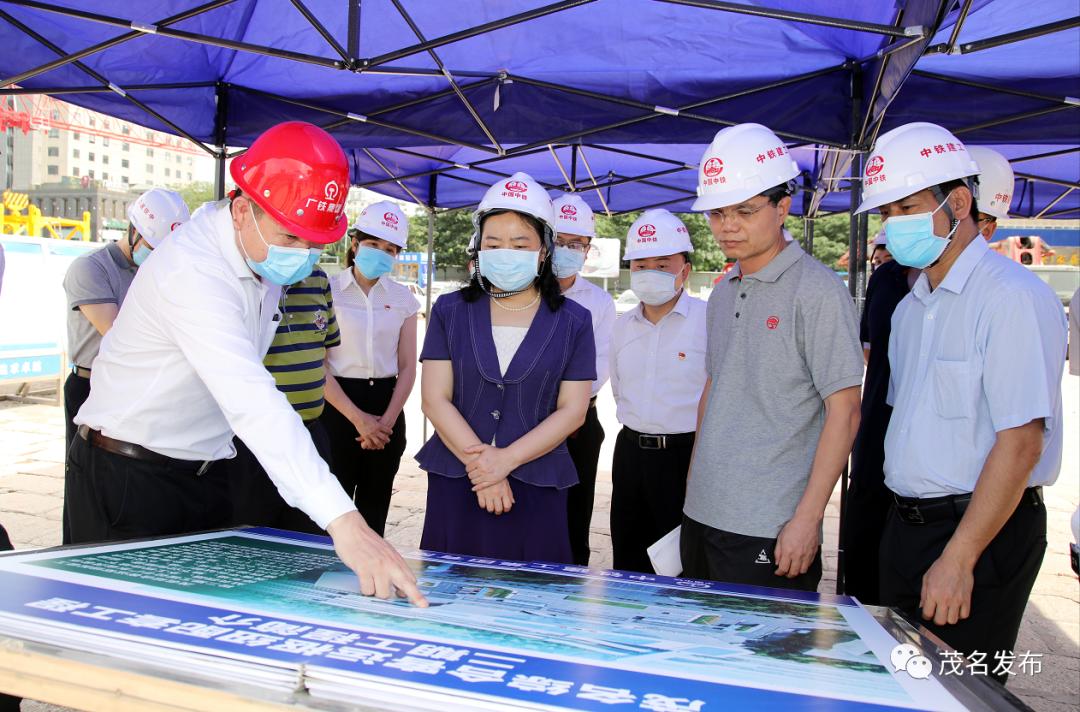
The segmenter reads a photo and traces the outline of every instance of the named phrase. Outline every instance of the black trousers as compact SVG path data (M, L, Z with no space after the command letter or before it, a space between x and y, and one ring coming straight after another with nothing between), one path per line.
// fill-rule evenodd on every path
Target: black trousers
M326 534L304 512L287 504L256 457L240 439L234 437L233 442L237 452L236 457L221 462L216 466L224 469L228 481L229 499L232 509L231 524L235 526L262 526L316 534ZM320 457L329 462L329 440L324 428L318 418L305 422Z
M63 386L65 419L65 453L70 453L72 443L76 435L77 428L74 423L73 419L88 397L90 392L90 379L78 375L72 371L65 381ZM69 462L65 461L65 468L64 506L62 516L62 544L72 544L68 513L70 496L69 479L66 474Z
M21 698L13 697L8 695L0 694L0 712L18 712L20 708ZM2 525L0 525L0 552L12 550L13 547L6 531Z
M76 436L68 455L68 478L71 486L69 508L72 542L78 544L114 541L156 536L177 535L229 526L231 513L227 477L219 462L201 475L195 475L201 463L175 460L169 463L156 463L118 455L90 445L84 438Z
M894 508L889 515L881 545L880 589L883 604L897 608L914 622L920 623L946 643L966 656L976 651L986 654L992 671L995 653L1013 650L1026 605L1046 549L1046 510L1041 501L1037 504L1025 497L997 535L986 548L975 565L969 617L953 625L940 625L922 619L920 600L923 575L940 556L959 524L959 515L919 525L904 522ZM997 676L1000 682L1005 682L1005 677Z
M351 497L368 525L382 537L393 491L393 484L406 444L406 429L404 413L399 416L394 425L390 440L382 450L364 450L356 439L358 434L354 425L328 403L320 419L329 435L332 469L342 486ZM379 379L337 378L339 385L352 402L363 411L377 417L383 414L389 406L397 379L392 377Z
M567 448L577 471L579 482L568 490L568 522L570 539L574 565L588 566L590 554L589 534L594 504L595 487L599 456L605 434L597 414L595 406L591 405L588 410L585 421L581 428L567 439Z
M637 436L624 427L618 434L613 455L610 524L613 553L613 569L654 574L646 549L680 524L694 437L686 438L687 443L664 449L644 449L639 446Z
M880 563L879 558L881 540L893 501L892 494L884 485L883 472L871 473L863 471L852 475L848 489L848 494L841 534L844 550L844 591L866 605L880 605L879 574Z
M775 557L776 539L748 536L716 529L684 516L680 538L680 550L683 567L683 577L746 585L809 591L816 591L822 575L822 561L820 549L806 572L793 578L775 575L777 564Z

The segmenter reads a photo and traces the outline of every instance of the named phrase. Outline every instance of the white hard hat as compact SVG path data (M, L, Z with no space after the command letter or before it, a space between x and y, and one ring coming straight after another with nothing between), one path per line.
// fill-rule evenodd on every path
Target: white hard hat
M785 145L770 129L755 123L745 123L720 130L703 154L699 168L697 198L691 208L696 211L706 211L738 204L771 188L784 184L798 176L800 171Z
M408 219L397 204L388 200L382 200L372 204L363 209L352 229L373 237L385 240L401 248L406 246L409 228Z
M628 231L624 256L624 260L642 259L694 251L689 232L683 222L666 209L650 209L643 213L631 226Z
M135 231L149 243L152 248L159 246L164 238L190 218L188 207L180 195L174 191L161 188L152 188L140 196L127 207L128 218Z
M872 247L876 248L878 246L887 246L887 239L885 230L882 228L875 237L871 243Z
M979 167L979 191L977 197L977 206L979 211L1000 219L1007 219L1015 184L1015 177L1011 165L1005 157L996 151L982 146L969 146L968 151Z
M962 143L949 131L933 123L915 122L895 128L879 137L865 166L863 180L863 200L855 213L859 213L896 201L933 186L979 174L978 165Z
M592 210L578 194L564 194L553 200L553 207L555 215L555 232L595 238L595 218Z
M516 172L510 178L497 182L488 189L472 215L474 231L469 243L469 252L478 248L480 229L480 222L484 215L495 210L509 210L529 215L540 221L545 226L545 234L540 237L551 252L555 233L555 224L554 211L550 197L546 190L530 176L523 172Z

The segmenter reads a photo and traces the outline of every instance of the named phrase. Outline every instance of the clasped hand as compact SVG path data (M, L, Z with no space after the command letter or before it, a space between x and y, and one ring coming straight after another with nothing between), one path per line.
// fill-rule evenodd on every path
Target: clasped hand
M360 443L363 450L381 450L388 444L392 431L392 424L385 424L382 418L377 418L366 413L361 413L353 422L358 434L356 441Z

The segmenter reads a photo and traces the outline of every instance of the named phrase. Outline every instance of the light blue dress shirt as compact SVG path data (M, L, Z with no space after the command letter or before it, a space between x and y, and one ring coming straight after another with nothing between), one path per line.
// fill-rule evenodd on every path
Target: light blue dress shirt
M973 492L998 432L1023 425L1039 418L1045 419L1042 456L1031 475L1028 486L1052 484L1058 476L1062 454L1062 418L1061 383L1066 345L1066 319L1056 294L1029 269L990 250L984 240L977 237L966 247L939 286L933 292L924 273L894 312L889 347L891 374L888 402L895 407L885 440L885 484L900 496L924 498Z

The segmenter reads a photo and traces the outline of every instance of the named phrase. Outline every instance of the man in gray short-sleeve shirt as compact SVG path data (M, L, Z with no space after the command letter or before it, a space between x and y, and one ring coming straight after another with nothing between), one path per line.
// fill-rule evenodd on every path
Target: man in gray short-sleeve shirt
M188 209L179 193L154 187L129 204L127 212L130 224L126 238L76 258L69 267L63 281L67 304L67 353L71 371L64 383L64 399L66 426L66 453L77 431L73 419L90 394L90 373L106 333L112 326L140 264L148 257L156 246L189 217ZM66 492L62 542L71 543L66 513L68 496Z
M725 254L739 259L733 270L714 290L708 304L707 382L699 407L699 424L685 503L681 543L684 576L752 585L816 590L821 574L820 536L825 507L849 454L858 426L863 365L855 308L838 276L783 236L783 222L791 205L789 166L772 167L753 158L774 153L765 145L784 145L762 126L744 125L720 132L703 161L703 180L710 151L728 170L751 164L715 191L705 185L696 208L707 210L712 231ZM742 191L735 189L746 174L751 176Z

